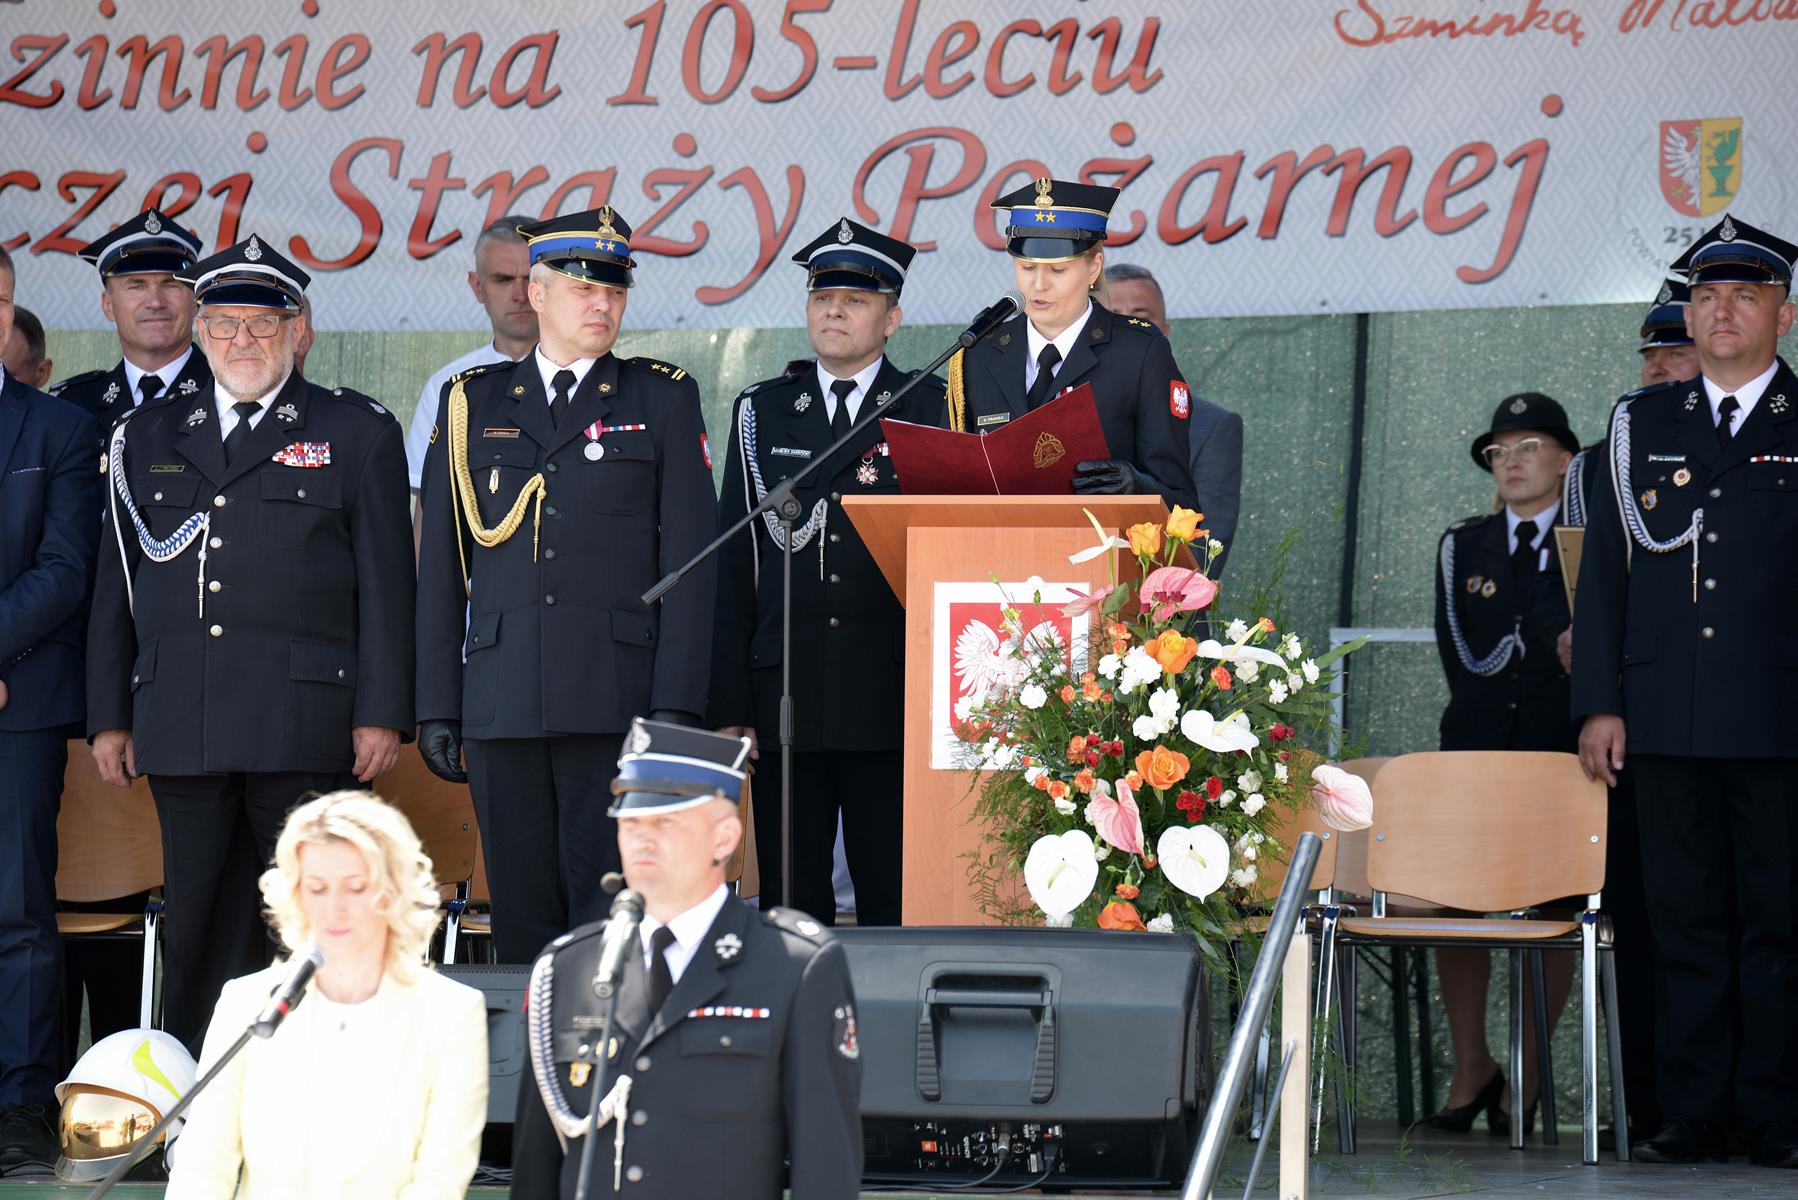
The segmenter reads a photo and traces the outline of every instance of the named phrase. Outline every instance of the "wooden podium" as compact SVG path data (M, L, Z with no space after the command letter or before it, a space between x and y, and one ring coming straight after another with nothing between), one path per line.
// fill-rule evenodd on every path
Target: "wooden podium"
M1010 585L1013 600L1028 602L1021 585L1035 575L1051 585L1071 584L1085 592L1110 581L1109 555L1072 565L1067 557L1097 542L1083 509L1091 512L1109 535L1141 522L1164 523L1169 511L1158 496L887 496L845 497L842 505L907 612L906 635L903 918L906 925L976 925L993 923L977 908L968 878L969 854L983 848L982 830L970 820L978 782L967 770L932 765L938 726L933 720L933 699L941 709L947 670L938 629L940 601L948 588L979 589L997 601L992 576ZM1119 569L1125 579L1138 575L1135 557L1121 551ZM1059 611L1060 603L1045 596L1044 610Z

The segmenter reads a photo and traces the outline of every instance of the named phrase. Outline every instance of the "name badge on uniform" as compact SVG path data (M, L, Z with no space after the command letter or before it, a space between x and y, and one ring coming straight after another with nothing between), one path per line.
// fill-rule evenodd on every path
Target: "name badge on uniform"
M803 459L808 459L813 455L810 450L792 447L775 446L768 449L770 455Z
M998 413L976 417L976 425L981 427L1001 425L1010 421L1012 416L1008 413Z
M483 430L483 438L510 439L517 439L520 435L520 430L515 427L490 427Z

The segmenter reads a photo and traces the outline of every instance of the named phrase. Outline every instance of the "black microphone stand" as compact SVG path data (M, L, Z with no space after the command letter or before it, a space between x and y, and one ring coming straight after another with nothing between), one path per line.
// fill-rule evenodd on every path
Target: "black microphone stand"
M252 1028L246 1028L225 1053L136 1144L132 1151L90 1194L88 1200L98 1200L109 1192L123 1179L125 1175L145 1158L149 1149L157 1145L158 1139L168 1126L183 1115L195 1099L234 1058L255 1035Z
M587 1200L598 1133L598 1116L602 1100L606 1093L606 1080L611 1073L609 1044L616 1039L614 1027L618 998L618 980L596 980L594 985L596 996L605 1002L604 1024L594 1052L600 1061L591 1089L589 1110L577 1181L576 1200ZM626 1118L626 1113L614 1113L613 1120L622 1123ZM632 926L630 936L637 937L636 927ZM622 1041L617 1044L622 1051Z
M972 347L1004 322L995 319L984 330L973 326L958 335L956 341L885 400L868 407L843 435L791 477L772 488L758 504L677 570L666 576L640 598L651 606L685 577L766 512L772 512L784 530L782 560L782 678L779 714L781 773L781 905L792 908L794 873L793 855L792 800L795 723L791 685L792 623L791 565L793 528L803 510L795 491L850 443L855 441L884 414L958 352Z

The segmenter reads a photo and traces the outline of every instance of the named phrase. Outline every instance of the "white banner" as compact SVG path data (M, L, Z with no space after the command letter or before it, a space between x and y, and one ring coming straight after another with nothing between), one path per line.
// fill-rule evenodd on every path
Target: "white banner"
M93 274L72 251L152 201L218 244L258 232L311 272L322 324L333 329L458 329L481 323L463 282L478 229L506 211L536 216L612 204L637 230L633 327L799 325L799 272L787 256L845 214L920 246L904 301L911 322L960 322L1012 284L991 198L1042 174L1122 185L1107 258L1147 264L1162 278L1173 317L1649 301L1666 263L1728 207L1748 222L1797 238L1798 117L1787 82L1798 41L1798 0L1259 0L1055 0L1034 6L976 0L644 0L501 4L443 0L0 0L0 241L18 258L22 298L55 329L103 326Z

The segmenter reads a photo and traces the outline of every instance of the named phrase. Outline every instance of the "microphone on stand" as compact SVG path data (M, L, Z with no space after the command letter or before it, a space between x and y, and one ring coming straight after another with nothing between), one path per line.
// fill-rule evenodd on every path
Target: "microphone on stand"
M296 950L287 973L252 1026L250 1031L260 1038L269 1038L299 1003L311 979L324 963L322 951L315 943L307 942Z
M614 896L624 887L625 879L621 872L614 871L602 874L601 887L608 896Z
M603 934L599 962L592 983L596 994L602 999L610 997L619 978L626 956L638 943L637 931L644 912L643 896L628 887L616 893Z
M1018 290L1007 292L996 302L980 312L965 330L956 339L961 348L970 348L989 334L1008 318L1023 310L1024 298Z

